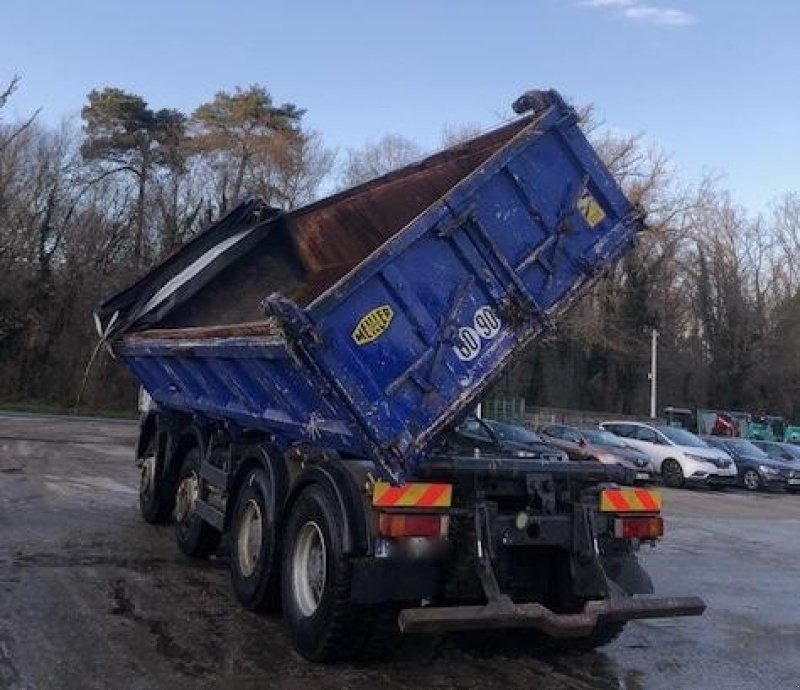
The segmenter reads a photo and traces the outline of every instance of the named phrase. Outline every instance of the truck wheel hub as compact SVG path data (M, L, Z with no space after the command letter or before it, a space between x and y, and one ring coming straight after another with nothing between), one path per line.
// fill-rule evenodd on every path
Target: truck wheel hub
M298 607L303 615L310 616L316 611L322 598L326 581L326 550L324 538L318 525L313 520L304 524L299 533L294 553L293 566L293 589Z
M183 523L190 517L194 510L194 506L197 498L199 485L197 474L193 472L182 479L179 485L176 496L176 519L179 523Z
M155 456L149 456L144 459L141 466L140 487L140 494L145 495L151 493L154 481L155 465Z
M262 545L263 532L262 513L258 503L251 498L245 506L237 538L237 553L240 570L245 577L249 577L255 572Z

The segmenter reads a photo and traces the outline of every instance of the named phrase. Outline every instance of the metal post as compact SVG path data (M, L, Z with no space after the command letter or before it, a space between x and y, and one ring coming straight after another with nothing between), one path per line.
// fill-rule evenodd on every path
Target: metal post
M651 356L651 369L649 375L651 385L650 396L650 415L651 419L657 418L657 342L659 333L654 327L652 333Z

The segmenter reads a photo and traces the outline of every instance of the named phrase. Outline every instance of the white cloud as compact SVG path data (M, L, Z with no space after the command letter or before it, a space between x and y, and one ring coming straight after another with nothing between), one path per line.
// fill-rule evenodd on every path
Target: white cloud
M589 7L626 7L634 4L634 0L582 0L578 5Z
M682 10L670 8L663 8L646 5L630 5L625 7L623 12L624 16L630 19L644 22L677 26L681 26L693 23L697 20L694 16Z
M644 23L674 26L683 26L697 22L696 17L685 11L678 9L666 7L660 7L642 3L637 0L582 0L577 3L579 6L612 10L627 19Z

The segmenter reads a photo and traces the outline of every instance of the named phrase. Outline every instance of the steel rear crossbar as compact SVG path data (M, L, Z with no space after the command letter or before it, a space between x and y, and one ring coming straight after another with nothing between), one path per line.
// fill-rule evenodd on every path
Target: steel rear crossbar
M399 629L405 633L426 633L483 629L520 628L535 628L554 638L576 638L589 636L599 626L606 624L622 623L628 620L702 615L706 608L705 602L699 597L621 597L587 602L582 612L573 614L558 614L538 603L515 604L505 597L482 606L424 607L401 610L398 619Z

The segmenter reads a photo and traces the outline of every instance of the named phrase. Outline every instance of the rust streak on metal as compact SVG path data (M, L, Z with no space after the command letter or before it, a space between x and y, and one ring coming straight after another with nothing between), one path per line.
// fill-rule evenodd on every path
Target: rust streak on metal
M269 337L279 335L281 331L273 321L263 321L230 325L197 327L170 329L152 329L129 334L124 339L133 341L138 340L199 340L219 338L242 337Z
M292 212L287 219L292 224L292 237L301 261L310 274L306 299L313 299L322 289L332 284L384 243L486 160L499 148L521 131L530 122L524 119L512 123L500 129L434 155L418 163L399 170L320 202Z

